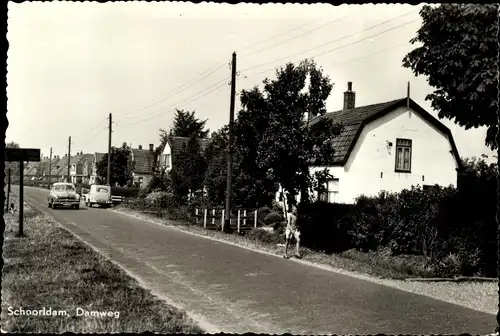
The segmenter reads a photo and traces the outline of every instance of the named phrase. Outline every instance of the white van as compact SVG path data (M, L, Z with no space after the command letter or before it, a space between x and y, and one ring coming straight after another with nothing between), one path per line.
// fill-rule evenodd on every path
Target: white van
M106 185L91 185L90 190L85 199L85 203L87 207L91 207L95 204L108 208L112 205L111 194L111 187Z

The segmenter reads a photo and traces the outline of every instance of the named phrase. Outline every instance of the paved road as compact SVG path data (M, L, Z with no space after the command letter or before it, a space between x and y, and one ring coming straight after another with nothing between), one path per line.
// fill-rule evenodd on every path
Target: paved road
M138 277L153 290L164 295L185 309L205 319L226 332L233 332L323 334L329 333L346 334L457 334L461 333L480 334L492 333L495 326L495 316L425 297L294 262L202 238L104 209L83 207L78 210L52 210L47 208L45 190L25 188L25 200L47 212L68 228Z

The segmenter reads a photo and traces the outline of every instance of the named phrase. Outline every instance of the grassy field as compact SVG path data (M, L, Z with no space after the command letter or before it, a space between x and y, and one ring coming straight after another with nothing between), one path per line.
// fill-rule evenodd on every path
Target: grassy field
M120 269L85 245L47 216L25 205L25 237L17 238L18 213L5 215L5 227L3 253L4 263L2 275L2 298L1 327L3 331L30 333L34 332L53 333L73 332L78 333L136 333L148 331L162 333L198 333L203 332L186 314L156 298ZM49 308L67 315L37 316L26 314ZM105 316L76 316L83 311L105 313ZM25 315L15 316L10 313L23 308Z

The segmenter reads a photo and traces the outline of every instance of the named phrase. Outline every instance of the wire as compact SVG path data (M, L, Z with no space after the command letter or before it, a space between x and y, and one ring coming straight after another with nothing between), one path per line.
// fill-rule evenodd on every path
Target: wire
M332 66L335 67L345 64L361 60L362 59L368 58L394 49L399 48L403 46L407 46L409 44L405 43L400 43L402 44L395 45L378 51L364 56L352 59L342 62L333 64ZM251 74L247 75L246 74L244 79L252 77L263 74L269 71L277 69L274 67L266 69L266 70Z
M220 63L217 67L209 69L209 70L204 72L200 75L197 76L191 80L182 85L177 88L175 92L164 98L153 102L145 106L138 108L126 113L117 113L124 116L132 114L148 108L152 106L156 105L171 98L180 93L181 93L194 85L200 81L206 78L222 68L226 65L226 62Z
M220 84L219 85L200 96L194 99L191 99L192 96L188 98L183 102L174 105L172 106L179 105L180 105L186 102L193 102L217 90L227 84L226 83L227 79L225 79L221 82L217 83L202 91L198 93L200 93L218 84ZM161 108L161 109L154 111L160 113L154 113L153 116L150 112L151 118L140 120L138 122L134 122L123 125L125 126L136 125L153 119L157 117L162 113L173 111L175 110L175 108L164 112L165 108Z
M314 29L307 31L276 44L263 48L248 54L244 54L243 58L244 57L249 56L254 54L274 48L285 43L293 40L297 38L321 29L333 24L339 22L343 20L353 14L348 14L343 17L326 23Z
M240 70L242 72L246 71L279 61L293 57L302 54L306 53L336 42L343 40L347 38L358 34L362 32L367 31L397 19L416 12L417 11L412 11L398 16L394 18L364 29L331 41L327 42L315 47L284 57L263 63L250 67ZM419 20L420 19L416 19L397 26L389 29L368 37L346 45L342 46L343 47L358 43L372 37L377 36L400 27ZM338 48L334 50L341 49ZM331 52L332 50L327 51Z

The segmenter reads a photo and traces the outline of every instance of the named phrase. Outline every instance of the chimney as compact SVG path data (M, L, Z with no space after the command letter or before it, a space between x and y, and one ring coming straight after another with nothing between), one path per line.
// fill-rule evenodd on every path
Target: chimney
M344 106L343 108L344 110L351 109L355 108L355 93L356 92L352 91L352 82L348 82L348 87L347 91L344 92Z
M150 151L154 151L154 144L149 144L149 149Z
M139 145L138 148L140 150L142 150L142 145Z

